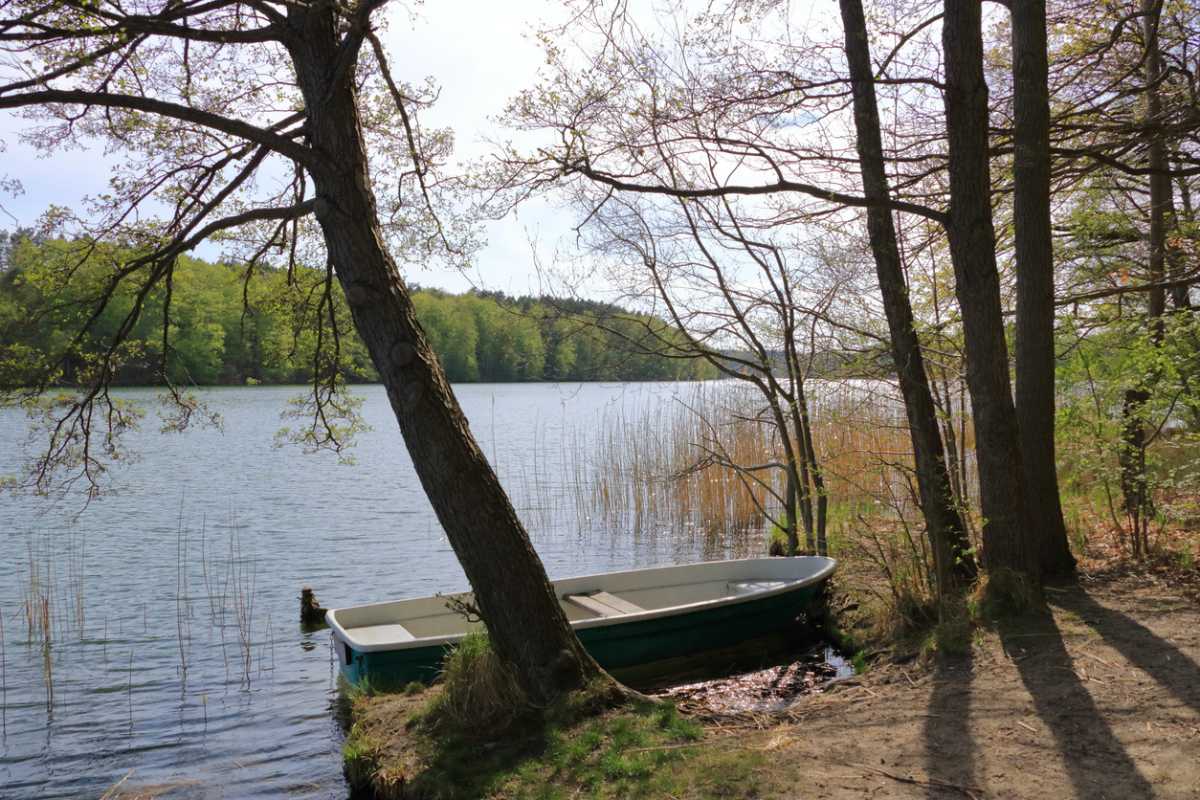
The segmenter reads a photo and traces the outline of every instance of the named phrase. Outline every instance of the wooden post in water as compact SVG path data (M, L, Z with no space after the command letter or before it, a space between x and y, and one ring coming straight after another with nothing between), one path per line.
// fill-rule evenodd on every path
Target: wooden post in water
M321 607L312 589L307 587L302 587L300 599L300 619L302 624L309 625L323 624L325 620L326 609Z

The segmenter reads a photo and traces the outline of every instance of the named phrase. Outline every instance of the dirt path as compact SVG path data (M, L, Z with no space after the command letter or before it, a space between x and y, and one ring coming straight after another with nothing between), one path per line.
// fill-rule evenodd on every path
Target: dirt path
M860 683L798 702L785 725L738 723L713 733L707 746L762 751L771 766L756 775L759 797L850 798L1112 798L1200 798L1200 604L1160 578L1144 576L1082 582L1080 587L1048 591L1051 612L980 635L969 657L939 662L932 671L891 666L867 673Z

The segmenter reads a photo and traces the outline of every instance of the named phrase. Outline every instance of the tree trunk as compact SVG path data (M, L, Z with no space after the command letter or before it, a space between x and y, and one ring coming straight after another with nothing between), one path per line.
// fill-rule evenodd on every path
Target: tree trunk
M868 231L889 329L891 349L905 405L914 455L921 506L934 555L938 593L947 593L969 582L975 576L976 566L955 499L945 461L943 443L914 320L891 211L875 203L867 208ZM879 119L866 26L861 0L841 0L846 52L853 89L857 143L865 197L873 201L885 201L890 195L884 164Z
M1150 189L1149 259L1148 282L1159 285L1164 280L1166 259L1167 211L1173 205L1172 188L1168 168L1164 138L1162 104L1159 87L1164 74L1158 34L1162 0L1142 0L1145 49L1145 75L1147 87L1146 106L1146 127L1148 139L1148 160ZM1166 293L1161 286L1149 291L1149 313L1152 333L1156 344L1160 342L1163 334Z
M1130 525L1129 535L1131 553L1139 558L1145 554L1142 533L1152 513L1146 470L1146 437L1143 410L1150 397L1150 392L1140 385L1125 391L1122 409L1121 445L1119 452L1121 487L1125 509Z
M1167 254L1168 272L1172 280L1181 280L1186 272L1186 258L1177 246L1169 247ZM1183 284L1172 288L1171 293L1172 307L1178 311L1192 310L1189 285ZM1181 176L1177 181L1183 207L1183 221L1191 225L1195 220L1192 212L1187 178ZM1167 228L1172 231L1178 231L1180 223L1180 215L1177 211L1174 199L1174 186L1169 184L1167 195ZM1183 170L1183 163L1178 163L1176 168Z
M1066 575L1074 572L1076 562L1070 551L1062 510L1056 469L1055 428L1054 270L1050 207L1049 99L1045 0L1011 0L1014 101L1014 215L1016 270L1016 410L1019 423L1028 517L1037 527L1030 540L1042 575Z
M1162 77L1162 61L1158 38L1160 3L1156 0L1143 0L1144 72L1146 83L1146 128L1150 197L1148 240L1149 259L1147 279L1150 284L1160 284L1165 276L1167 214L1168 205L1173 205L1171 181L1167 172L1166 151L1162 129L1162 107L1158 84ZM1126 511L1131 523L1131 545L1134 555L1144 555L1146 526L1153 510L1146 473L1146 436L1143 417L1144 407L1151 397L1150 386L1155 378L1151 376L1139 376L1136 385L1125 392L1122 410L1122 440L1119 455L1122 492ZM1160 285L1149 291L1148 321L1153 346L1157 347L1163 339L1166 292Z
M474 439L438 361L416 319L411 297L384 243L370 181L352 69L338 70L339 54L333 16L325 5L289 5L289 51L306 101L310 143L326 160L312 176L316 192L316 215L358 331L380 375L419 477L474 592L474 599L486 623L494 651L513 671L534 704L541 705L603 673L572 632L531 542L492 469Z
M988 93L982 67L981 3L974 0L945 0L942 33L946 83L944 94L948 140L950 201L947 229L965 340L967 381L971 396L979 471L985 564L994 579L1006 569L1036 581L1035 562L1028 547L1022 467L1017 424L1009 376L1009 363L1002 316L991 209L988 152Z
M786 506L786 518L787 556L794 556L798 555L799 545L797 527L799 515L798 509L797 472L794 460L789 460L786 472L786 486L785 490ZM785 430L782 435L787 435Z
M797 380L794 385L794 393L791 411L796 424L807 475L811 480L811 496L816 496L816 508L812 539L810 550L820 555L828 555L827 536L826 537L828 498L823 475L816 455L803 380ZM810 518L812 513L810 500Z

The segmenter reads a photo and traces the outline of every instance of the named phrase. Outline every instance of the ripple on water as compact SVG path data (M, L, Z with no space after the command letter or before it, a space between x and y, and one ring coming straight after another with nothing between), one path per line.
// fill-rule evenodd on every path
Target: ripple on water
M152 414L127 443L141 458L112 470L113 491L80 512L81 500L0 495L0 609L5 629L3 729L0 745L0 793L6 798L95 796L124 777L128 786L175 785L172 797L345 797L340 760L341 734L331 716L335 672L326 633L303 632L296 621L299 586L310 584L327 607L459 589L466 583L418 483L380 387L359 387L372 432L359 439L353 466L338 465L336 458L272 446L280 412L299 387L229 388L199 392L224 419L224 432L197 430L161 437ZM645 414L669 399L675 385L466 385L456 389L473 428L528 521L536 545L552 575L569 575L709 557L703 537L681 542L664 537L615 535L593 521L577 516L563 480L580 429L615 405ZM54 632L48 653L54 691L51 705L45 687L46 650L37 642L27 643L21 604L29 586L30 560L49 582ZM0 409L0 476L19 472L28 423L22 413ZM152 400L153 390L121 390L127 399Z

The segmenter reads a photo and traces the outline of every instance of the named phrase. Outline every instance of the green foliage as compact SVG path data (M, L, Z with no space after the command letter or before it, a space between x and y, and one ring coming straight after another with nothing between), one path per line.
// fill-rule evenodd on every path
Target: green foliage
M292 272L230 263L212 263L183 256L174 267L167 310L167 291L161 284L146 293L139 319L115 354L115 385L162 384L164 334L168 349L167 377L172 383L201 385L309 383L315 368L327 375L330 332L319 344L320 321L329 317L319 306L326 274L321 270L298 268ZM713 377L711 367L698 360L669 358L651 353L650 329L675 342L680 335L653 318L635 316L603 304L572 302L566 310L548 300L473 293L458 296L425 289L414 294L417 315L452 382L570 380L675 380ZM9 247L0 287L0 388L37 383L50 364L61 362L49 382L77 386L87 381L139 299L141 273L123 276L100 314L94 313L134 251L111 244L56 240L35 242L25 236ZM339 286L333 284L334 313L341 336L337 369L339 381L350 383L377 380L368 353L356 335ZM73 346L72 338L87 329Z
M1147 433L1146 478L1158 526L1187 521L1187 504L1200 488L1200 317L1195 314L1170 314L1163 319L1163 336L1156 344L1151 326L1136 318L1098 330L1078 330L1070 318L1061 323L1060 359L1057 378L1059 387L1057 422L1058 455L1066 521L1073 532L1086 530L1088 517L1109 520L1118 530L1128 525L1121 492L1122 427L1127 424L1125 393L1136 387L1148 393L1146 402L1132 407L1136 422Z

